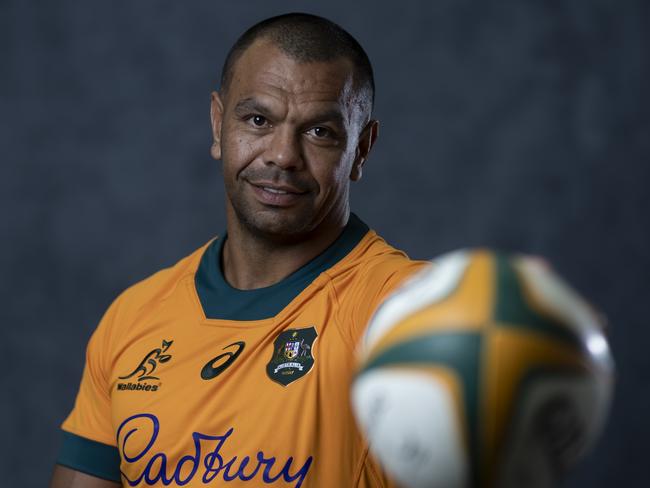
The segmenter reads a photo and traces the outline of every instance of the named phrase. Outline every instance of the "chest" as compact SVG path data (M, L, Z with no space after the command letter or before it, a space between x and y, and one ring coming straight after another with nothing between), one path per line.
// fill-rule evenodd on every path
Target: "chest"
M256 485L260 480L280 486L295 486L309 474L323 480L329 471L351 475L363 454L363 444L352 418L348 391L354 365L353 349L343 338L335 310L328 295L323 293L276 319L236 323L202 320L182 303L170 302L141 316L130 328L115 355L110 381L112 417L122 461L122 470L130 480L147 482L206 483L217 480Z

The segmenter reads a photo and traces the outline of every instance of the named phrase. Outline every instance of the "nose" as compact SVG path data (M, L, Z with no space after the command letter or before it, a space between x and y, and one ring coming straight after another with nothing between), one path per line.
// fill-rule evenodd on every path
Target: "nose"
M265 163L269 164L273 164L285 170L298 170L302 168L302 153L300 143L300 136L293 130L289 127L278 127L271 135L268 148L265 154Z

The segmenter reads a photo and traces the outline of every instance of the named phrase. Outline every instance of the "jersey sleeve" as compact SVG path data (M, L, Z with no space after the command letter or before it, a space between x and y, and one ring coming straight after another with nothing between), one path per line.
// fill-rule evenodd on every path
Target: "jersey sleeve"
M73 409L61 426L64 440L56 463L98 477L115 481L120 481L119 466L119 455L116 445L115 434L111 418L110 377L111 362L109 356L110 338L116 313L117 305L115 301L104 316L88 342L84 368L80 385Z
M352 344L355 348L358 342L363 335L371 318L382 302L406 281L425 266L430 265L430 262L409 260L408 258L397 258L379 264L368 269L367 273L345 291L345 299L339 298L341 317L341 321L346 324L347 333Z

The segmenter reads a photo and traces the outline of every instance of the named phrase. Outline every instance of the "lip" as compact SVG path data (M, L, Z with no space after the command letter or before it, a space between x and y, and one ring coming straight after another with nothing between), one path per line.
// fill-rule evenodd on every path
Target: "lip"
M287 185L280 185L269 182L251 182L247 182L250 184L257 199L261 204L277 207L288 207L293 205L302 199L307 192L303 192Z
M278 191L295 194L303 194L307 192L289 185L276 183L267 181L248 181L252 185L261 188L268 188L273 190Z

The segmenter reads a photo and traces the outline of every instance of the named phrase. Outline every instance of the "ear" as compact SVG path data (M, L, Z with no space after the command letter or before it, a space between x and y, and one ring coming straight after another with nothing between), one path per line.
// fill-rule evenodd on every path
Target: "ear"
M379 123L377 120L370 120L363 129L359 138L355 159L353 163L350 178L353 181L358 181L362 175L362 168L368 157L369 153L377 138Z
M213 158L218 160L221 159L221 133L223 118L223 104L220 96L218 92L214 91L211 94L211 100L210 113L213 139L213 143L210 151Z

